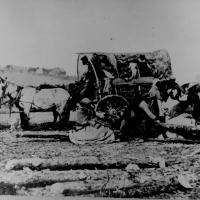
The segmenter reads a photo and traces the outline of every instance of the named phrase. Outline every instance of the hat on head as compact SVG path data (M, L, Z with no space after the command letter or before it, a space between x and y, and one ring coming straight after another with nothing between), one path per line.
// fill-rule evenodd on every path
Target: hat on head
M169 80L176 80L175 76L174 75L170 75L169 78Z
M86 56L84 56L80 59L83 61L88 61L88 57Z
M92 101L88 98L83 98L79 103L81 106L86 107L91 107L91 105Z
M87 124L88 120L90 120L93 116L94 112L91 102L92 102L91 100L87 98L84 98L78 103L77 116L76 122L83 125L83 124Z
M143 54L138 57L142 60L146 60L145 54L144 56Z

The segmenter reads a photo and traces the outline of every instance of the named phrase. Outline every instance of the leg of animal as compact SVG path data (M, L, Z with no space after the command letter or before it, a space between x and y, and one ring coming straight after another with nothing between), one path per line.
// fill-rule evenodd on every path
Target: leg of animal
M193 94L188 94L188 102L192 104L193 106L193 110L192 115L195 121L195 125L197 126L199 121L200 115L200 98L198 94L199 93L191 93Z
M23 129L27 129L28 127L28 119L25 113L24 112L24 108L20 105L18 101L15 103L15 106L19 109L20 115L19 113L21 122L21 128Z
M61 114L61 119L62 123L67 123L69 119L70 115L70 111L71 107L70 109L70 104L68 104L68 101L64 107L63 112Z
M54 119L53 122L56 123L57 121L58 116L58 112L55 110L53 110L53 115Z
M19 103L20 109L20 113L21 123L21 127L24 129L28 129L29 127L29 118L30 120L29 116L31 107L31 104L29 103L20 103L22 102Z
M62 128L64 126L65 122L65 115L64 106L61 106L57 107L56 111L59 117L59 127Z
M21 128L24 129L28 129L29 125L29 119L27 115L23 112L20 112Z
M51 104L52 105L54 105L52 109L55 111L53 111L54 115L54 122L56 122L56 121L59 116L59 121L60 123L64 120L65 116L65 107L69 99L69 97L70 97L68 92L62 89L57 90L59 89L58 88L51 91L48 90L48 92L53 92L54 95L52 95Z
M20 121L19 117L11 117L9 121L10 127L10 132L17 131L19 130L20 122Z

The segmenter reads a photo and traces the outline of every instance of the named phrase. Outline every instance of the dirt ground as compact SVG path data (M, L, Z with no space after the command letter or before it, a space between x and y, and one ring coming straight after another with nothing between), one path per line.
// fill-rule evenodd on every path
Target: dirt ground
M68 137L68 130L59 130L51 124L39 124L40 119L45 119L34 112L31 118L33 124L36 123L32 131L27 131L9 132L7 121L8 115L1 116L0 121L1 126L0 133L0 166L1 170L0 177L0 194L4 195L9 194L31 196L39 195L50 196L69 196L73 195L95 197L93 196L118 197L153 198L162 198L171 199L175 198L190 199L200 198L200 172L199 168L200 162L200 143L193 141L179 140L141 141L117 142L110 144L88 145L75 145L69 142ZM6 164L13 159L45 159L41 162L49 161L49 165L42 165L38 168L27 165L18 170L14 169L6 169ZM50 113L44 113L46 121L52 119ZM78 180L76 174L72 181L70 178L73 172L79 173ZM50 164L58 159L61 167L57 164ZM134 164L128 171L126 167L128 164ZM99 159L95 166L95 159ZM63 165L66 161L69 165ZM190 179L187 178L189 174ZM124 180L123 184L120 183Z

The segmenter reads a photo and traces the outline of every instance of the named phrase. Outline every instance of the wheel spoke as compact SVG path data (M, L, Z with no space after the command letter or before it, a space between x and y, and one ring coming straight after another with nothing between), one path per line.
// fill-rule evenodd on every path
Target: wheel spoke
M100 101L97 107L97 111L103 112L105 114L103 119L101 120L107 121L114 128L118 127L119 129L119 121L123 115L128 105L128 103L123 97L117 96L112 96L110 97L105 97L105 99L100 100Z

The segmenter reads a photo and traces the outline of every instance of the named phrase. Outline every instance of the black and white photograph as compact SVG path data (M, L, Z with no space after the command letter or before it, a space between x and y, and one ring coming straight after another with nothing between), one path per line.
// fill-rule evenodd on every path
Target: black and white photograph
M101 198L164 199L200 199L200 0L0 0L0 199L12 197L18 199L29 198L34 199Z

